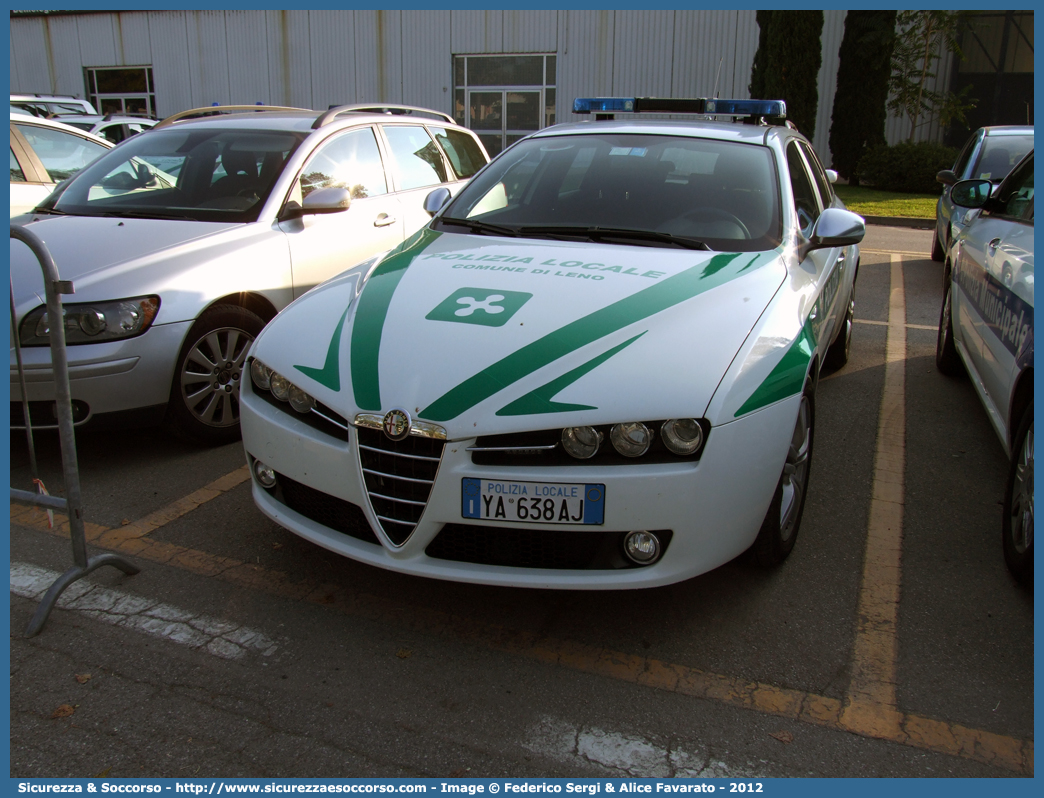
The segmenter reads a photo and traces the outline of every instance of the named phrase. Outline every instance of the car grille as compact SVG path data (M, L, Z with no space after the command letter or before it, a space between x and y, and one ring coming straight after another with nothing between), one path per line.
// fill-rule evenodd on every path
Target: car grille
M457 524L446 524L426 549L426 554L432 558L485 565L562 570L609 570L639 567L622 557L621 548L625 532L608 532L561 530L542 530ZM657 530L664 552L672 537L669 530Z
M424 510L432 489L444 449L444 441L411 436L400 442L391 441L379 430L358 428L357 432L362 470L371 507L388 538L396 545L402 545L412 533Z
M365 517L360 507L292 480L282 474L277 474L277 486L271 493L279 501L295 512L323 526L359 540L377 545L380 543Z

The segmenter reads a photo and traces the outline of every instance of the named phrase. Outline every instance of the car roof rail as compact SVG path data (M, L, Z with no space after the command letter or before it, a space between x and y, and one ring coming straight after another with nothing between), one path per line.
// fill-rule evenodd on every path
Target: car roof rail
M226 105L224 106L209 106L183 111L167 117L158 123L155 128L163 127L185 119L235 112L301 112L310 114L315 112L311 109L307 109L296 107L291 107L264 105Z
M315 130L333 121L337 116L347 113L374 113L392 115L427 115L450 124L456 124L455 120L448 114L435 110L421 107L393 104L349 104L351 105L333 106L317 118L312 126Z

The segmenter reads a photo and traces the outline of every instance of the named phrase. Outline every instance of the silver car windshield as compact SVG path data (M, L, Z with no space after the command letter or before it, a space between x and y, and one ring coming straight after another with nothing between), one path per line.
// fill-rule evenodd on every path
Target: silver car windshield
M162 129L135 136L94 162L40 206L40 210L73 215L189 219L203 221L255 221L284 166L305 136L296 132L217 129L209 127L194 130Z
M532 138L512 146L468 184L434 224L440 229L463 229L485 234L598 241L649 246L686 246L733 251L757 251L775 248L782 239L779 186L771 150L765 146L679 136L595 133Z

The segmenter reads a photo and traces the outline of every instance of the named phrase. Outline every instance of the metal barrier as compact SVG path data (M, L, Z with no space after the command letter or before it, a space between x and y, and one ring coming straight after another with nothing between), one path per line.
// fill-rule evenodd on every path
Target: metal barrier
M37 257L43 272L56 399L58 423L66 494L66 499L11 488L11 501L65 511L68 515L74 566L56 580L42 599L25 632L25 637L32 637L40 632L60 594L70 585L100 567L110 564L129 576L138 573L140 569L116 554L106 553L88 558L87 554L73 421L64 323L54 321L64 319L60 294L74 294L72 282L60 280L57 268L45 245L36 234L16 224L11 224L10 236L25 243ZM12 330L22 396L22 402L34 479L37 475L31 423L12 288Z

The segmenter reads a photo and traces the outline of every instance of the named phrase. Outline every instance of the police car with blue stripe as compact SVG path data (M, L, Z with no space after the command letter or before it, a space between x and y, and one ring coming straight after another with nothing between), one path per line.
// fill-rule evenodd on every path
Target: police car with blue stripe
M1033 154L1032 150L996 188L987 178L958 181L949 192L954 205L977 210L955 240L945 261L944 291L937 345L937 366L943 374L958 375L965 368L1011 461L1005 495L1002 528L1003 549L1008 568L1022 583L1033 583L1033 355L1034 305Z

